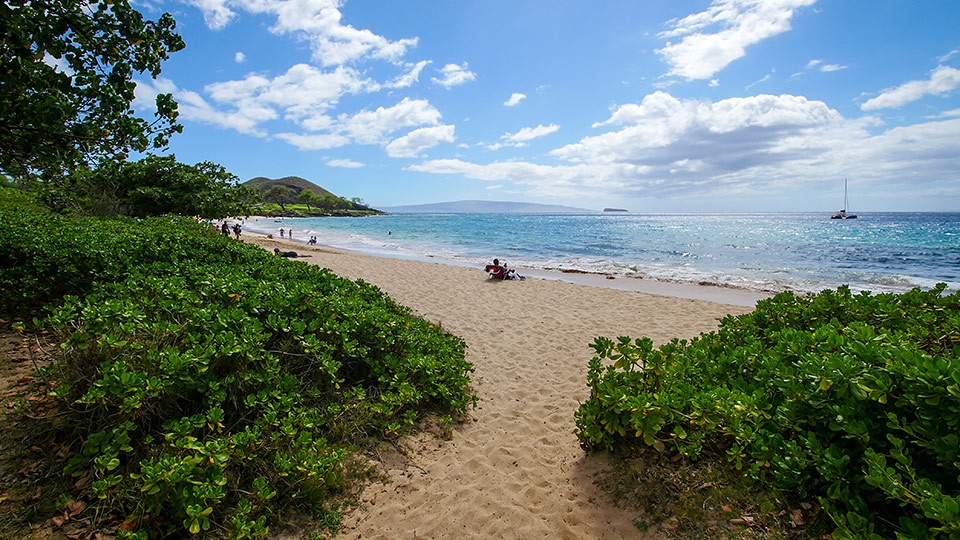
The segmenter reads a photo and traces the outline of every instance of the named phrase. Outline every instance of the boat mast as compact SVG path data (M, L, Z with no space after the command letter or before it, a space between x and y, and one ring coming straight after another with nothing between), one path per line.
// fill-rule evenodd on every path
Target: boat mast
M844 199L843 212L845 215L848 208L847 187L847 180L845 177L844 182Z

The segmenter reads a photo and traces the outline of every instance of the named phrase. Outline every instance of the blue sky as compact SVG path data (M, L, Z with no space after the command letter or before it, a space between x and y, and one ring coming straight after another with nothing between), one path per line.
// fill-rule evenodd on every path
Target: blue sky
M174 93L184 130L169 147L181 162L214 161L240 178L302 176L346 198L358 197L376 207L476 199L564 204L584 208L622 207L637 212L680 211L835 211L842 205L844 177L848 179L853 211L960 211L960 2L953 0L605 0L594 2L559 0L418 0L411 2L356 0L187 0L168 2L135 2L148 18L171 12L188 47L170 58L158 80L140 80L137 89L142 114L156 92Z

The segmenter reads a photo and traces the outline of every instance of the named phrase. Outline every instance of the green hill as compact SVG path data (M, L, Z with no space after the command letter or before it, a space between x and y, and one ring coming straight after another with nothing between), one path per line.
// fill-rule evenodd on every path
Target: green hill
M290 176L278 179L272 179L264 177L256 177L243 183L247 187L257 189L261 195L271 187L279 185L290 189L292 194L290 198L283 202L292 204L297 202L297 196L304 190L309 189L316 195L321 197L327 195L336 195L325 189L303 178L294 176Z
M337 195L303 178L294 176L289 176L278 179L272 179L264 177L256 177L243 183L244 186L257 190L264 199L266 203L259 211L265 215L295 217L336 215L341 216L352 216L378 214L383 212L366 206L360 199L347 199ZM280 202L274 195L268 198L264 195L275 186L285 187L288 193ZM300 201L300 194L306 190L310 190L315 196L308 202Z

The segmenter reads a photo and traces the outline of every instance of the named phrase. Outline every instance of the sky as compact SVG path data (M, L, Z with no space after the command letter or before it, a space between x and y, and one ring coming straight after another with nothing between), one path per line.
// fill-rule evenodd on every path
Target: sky
M345 198L358 197L374 208L464 200L520 201L598 209L614 207L643 212L837 211L843 204L843 183L848 180L850 211L960 211L960 2L953 0L427 0L404 2L382 0L142 0L132 2L148 19L170 12L187 47L165 62L159 79L138 79L136 108L147 118L156 93L173 93L185 131L174 137L168 151L185 163L215 161L239 178L301 176Z

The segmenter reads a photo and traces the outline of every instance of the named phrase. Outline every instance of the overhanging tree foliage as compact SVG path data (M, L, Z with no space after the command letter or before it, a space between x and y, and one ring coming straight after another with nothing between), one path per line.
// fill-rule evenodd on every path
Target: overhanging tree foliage
M143 217L173 214L202 217L208 219L220 219L224 217L250 215L250 203L259 200L255 190L237 184L237 178L221 166L210 162L202 162L192 166L177 162L174 155L161 157L149 156L139 161L105 165L94 170L77 170L67 176L57 190L47 190L44 196L48 205L55 208L72 207L80 210L84 214L107 216L121 215Z
M104 159L123 160L129 152L164 147L172 134L182 129L177 123L177 106L169 93L156 96L156 118L151 122L136 116L132 107L136 84L133 79L135 73L157 77L161 71L161 62L184 47L184 41L174 31L176 24L171 15L165 13L156 21L148 21L125 1L94 2L71 0L9 0L0 5L0 104L0 171L14 178L45 177Z

